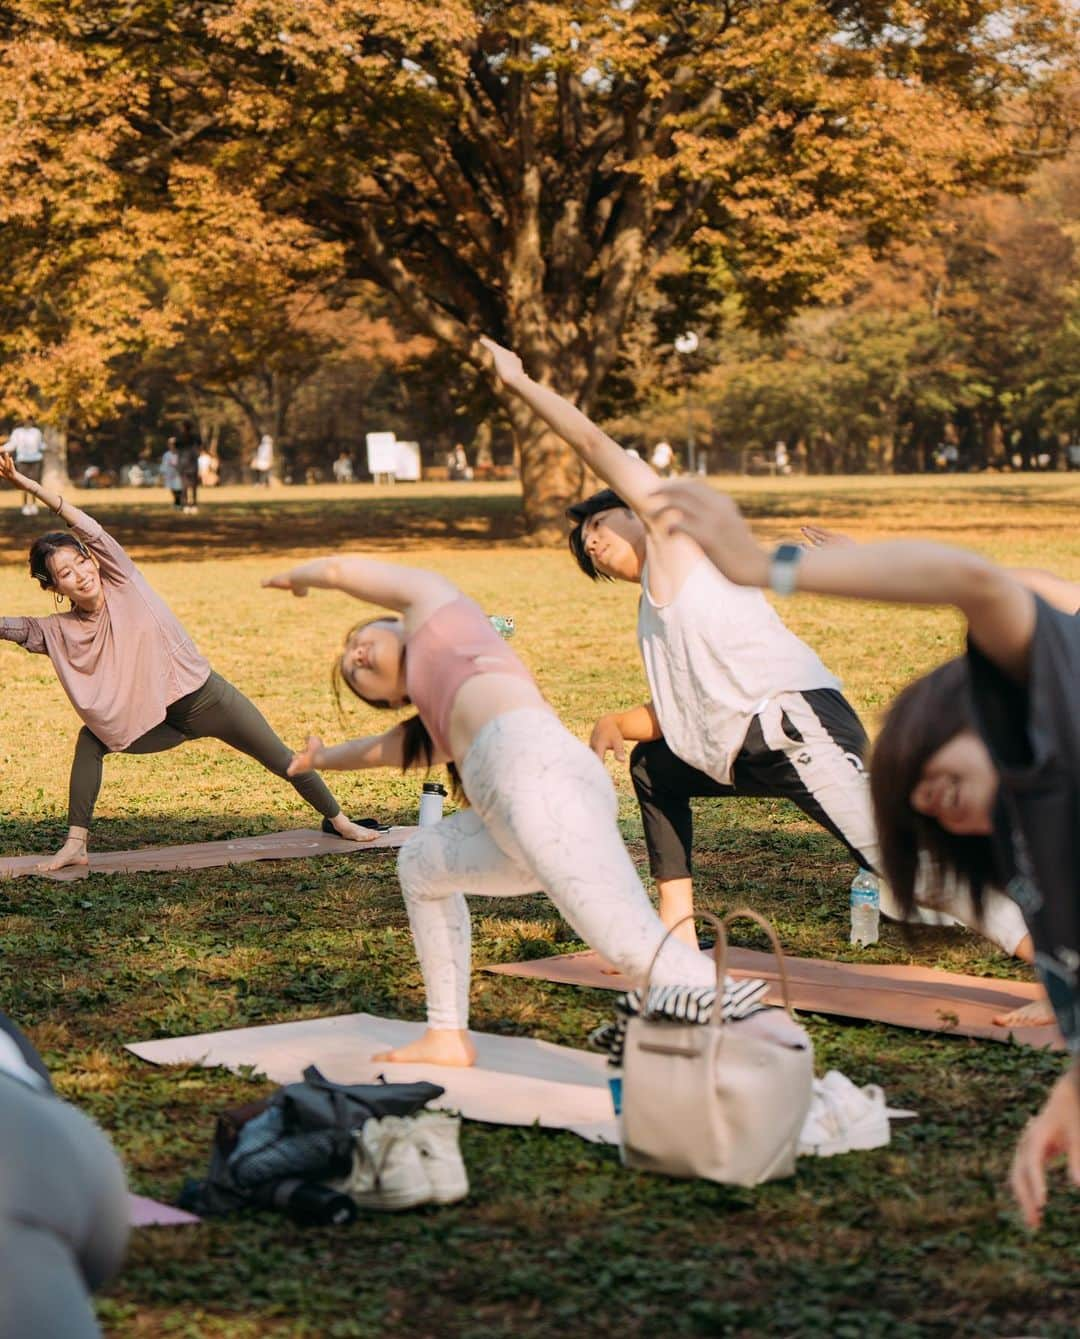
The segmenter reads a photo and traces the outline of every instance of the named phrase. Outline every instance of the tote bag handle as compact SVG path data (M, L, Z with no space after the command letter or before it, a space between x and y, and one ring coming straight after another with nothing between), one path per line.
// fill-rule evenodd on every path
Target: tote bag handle
M646 1006L654 969L664 947L675 931L687 922L706 921L716 930L717 940L714 952L716 967L716 992L718 1002L723 998L728 949L727 927L736 919L751 919L763 929L770 941L777 963L785 1010L794 1019L789 982L784 954L774 928L769 920L751 908L743 907L729 913L722 919L709 912L689 913L669 929L655 952L646 977L643 1002ZM722 1025L722 1009L716 1008L713 1015L714 1026Z

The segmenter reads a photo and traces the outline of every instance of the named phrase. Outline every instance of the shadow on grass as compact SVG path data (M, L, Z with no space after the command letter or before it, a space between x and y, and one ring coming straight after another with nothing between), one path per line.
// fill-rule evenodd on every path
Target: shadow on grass
M448 547L486 547L524 538L519 496L461 492L451 495L413 493L394 497L307 498L300 492L265 500L212 502L191 518L178 514L172 506L154 502L136 505L108 503L107 495L79 500L139 560L215 560L294 550L326 551L427 544ZM0 534L0 556L9 561L24 560L32 539L50 527L43 518L25 518L11 510Z

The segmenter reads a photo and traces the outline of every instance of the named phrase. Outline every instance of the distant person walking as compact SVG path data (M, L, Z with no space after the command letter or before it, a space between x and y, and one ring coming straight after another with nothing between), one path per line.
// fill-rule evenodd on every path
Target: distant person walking
M201 448L201 439L191 420L185 419L177 436L178 467L181 480L182 494L182 509L185 514L197 514L197 496L199 480L199 459Z
M180 461L175 437L171 437L167 439L166 449L162 456L161 465L162 481L165 487L171 492L174 502L174 508L178 510L183 507L183 484L179 467Z
M342 451L333 462L332 470L335 481L339 483L351 483L354 479L354 471L351 458L346 452Z
M10 435L3 449L13 454L20 473L31 480L41 483L44 461L44 438L39 428L30 419L22 419ZM24 493L21 515L32 516L38 514L39 509L32 494Z
M674 463L674 454L673 449L668 441L661 441L654 446L651 456L650 462L654 470L663 477L668 477L673 473Z
M253 476L253 481L256 486L269 486L273 465L274 449L273 438L268 434L262 434L250 464Z

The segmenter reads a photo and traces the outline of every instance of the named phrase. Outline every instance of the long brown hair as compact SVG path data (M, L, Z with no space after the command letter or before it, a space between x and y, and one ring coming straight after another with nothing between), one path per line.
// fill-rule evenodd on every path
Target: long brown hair
M948 661L903 689L890 707L872 753L870 769L871 791L881 854L882 869L902 910L909 913L915 904L916 885L930 876L930 893L950 871L967 884L976 913L980 912L984 890L994 879L993 851L989 836L951 834L934 819L915 810L910 798L929 759L959 733L976 728L968 663L964 657Z
M402 737L402 772L421 765L427 770L433 766L434 744L429 731L420 716L416 714L399 723L398 728ZM331 665L331 685L339 718L344 727L346 720L342 699L342 687L368 705L381 710L394 709L388 700L367 698L357 690L345 675L342 668L342 658L339 654ZM363 620L350 628L345 637L346 648L356 633L375 623L400 623L401 620L392 616L383 615ZM454 763L450 762L447 766L452 792L456 797L462 794L460 777Z

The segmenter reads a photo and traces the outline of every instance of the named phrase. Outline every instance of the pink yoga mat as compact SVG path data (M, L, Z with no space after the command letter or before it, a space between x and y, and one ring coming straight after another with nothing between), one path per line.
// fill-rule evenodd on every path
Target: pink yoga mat
M35 874L58 881L69 881L84 878L91 873L135 873L216 867L261 860L277 860L309 858L327 855L361 855L368 852L396 849L415 831L414 827L400 826L378 834L369 842L352 842L310 828L228 840L90 854L89 866L69 867L51 874L39 874L35 866L45 858L44 854L0 858L0 878L12 878Z
M794 1007L804 1011L870 1020L908 1028L1007 1042L1011 1039L1037 1048L1065 1049L1060 1033L1053 1025L1009 1029L992 1023L994 1014L1013 1009L1043 996L1042 987L1033 983L974 977L917 966L839 963L788 957L786 963ZM488 972L622 992L633 984L620 974L607 974L601 956L590 951L484 968ZM771 954L736 948L729 955L729 969L734 977L758 976L774 983L768 997L774 1004L781 1001L776 962Z
M130 1221L131 1227L168 1226L195 1224L201 1221L197 1216L177 1208L163 1204L144 1196L128 1193Z

